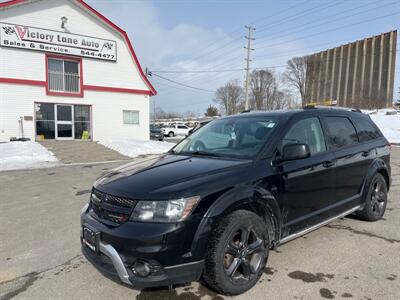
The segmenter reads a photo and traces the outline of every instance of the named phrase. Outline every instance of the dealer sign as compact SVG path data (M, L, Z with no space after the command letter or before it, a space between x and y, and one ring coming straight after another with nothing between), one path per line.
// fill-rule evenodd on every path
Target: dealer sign
M114 41L56 31L49 30L27 26L3 23L0 23L0 46L56 53L86 57L105 60L117 61L116 46L116 42Z

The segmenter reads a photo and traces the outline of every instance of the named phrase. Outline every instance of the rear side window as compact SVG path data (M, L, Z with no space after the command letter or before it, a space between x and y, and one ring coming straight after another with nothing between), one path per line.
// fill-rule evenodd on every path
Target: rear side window
M283 145L290 143L304 143L308 145L310 149L311 154L314 154L326 151L326 147L323 133L319 119L314 117L301 120L294 124L288 131L283 139Z
M381 137L381 133L380 132L374 124L370 121L364 119L360 119L356 118L352 120L357 130L358 135L360 142L363 142L375 139Z
M353 125L350 120L346 117L326 117L325 119L328 128L329 136L329 142L335 149L358 143L358 139L356 131Z

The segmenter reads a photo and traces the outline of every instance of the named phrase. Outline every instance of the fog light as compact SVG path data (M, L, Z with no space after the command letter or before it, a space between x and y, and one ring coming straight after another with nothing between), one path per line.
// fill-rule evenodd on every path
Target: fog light
M151 271L150 265L147 262L138 260L132 265L132 272L136 275L140 276L141 277L145 277L149 275Z

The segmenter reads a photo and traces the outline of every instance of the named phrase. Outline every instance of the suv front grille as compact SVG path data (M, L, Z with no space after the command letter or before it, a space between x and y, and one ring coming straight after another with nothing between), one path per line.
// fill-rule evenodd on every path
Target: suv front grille
M128 220L131 213L138 201L134 200L107 194L93 188L91 196L91 206L96 217L100 220L106 220L118 224L126 222Z

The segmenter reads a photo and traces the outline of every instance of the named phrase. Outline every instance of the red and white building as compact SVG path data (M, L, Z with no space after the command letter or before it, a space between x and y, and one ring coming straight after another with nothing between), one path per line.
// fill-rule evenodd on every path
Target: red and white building
M128 138L147 140L149 136L149 108L150 96L155 95L156 91L146 77L140 65L126 32L81 0L14 0L0 3L0 142L24 136L33 139L91 139L95 140Z

